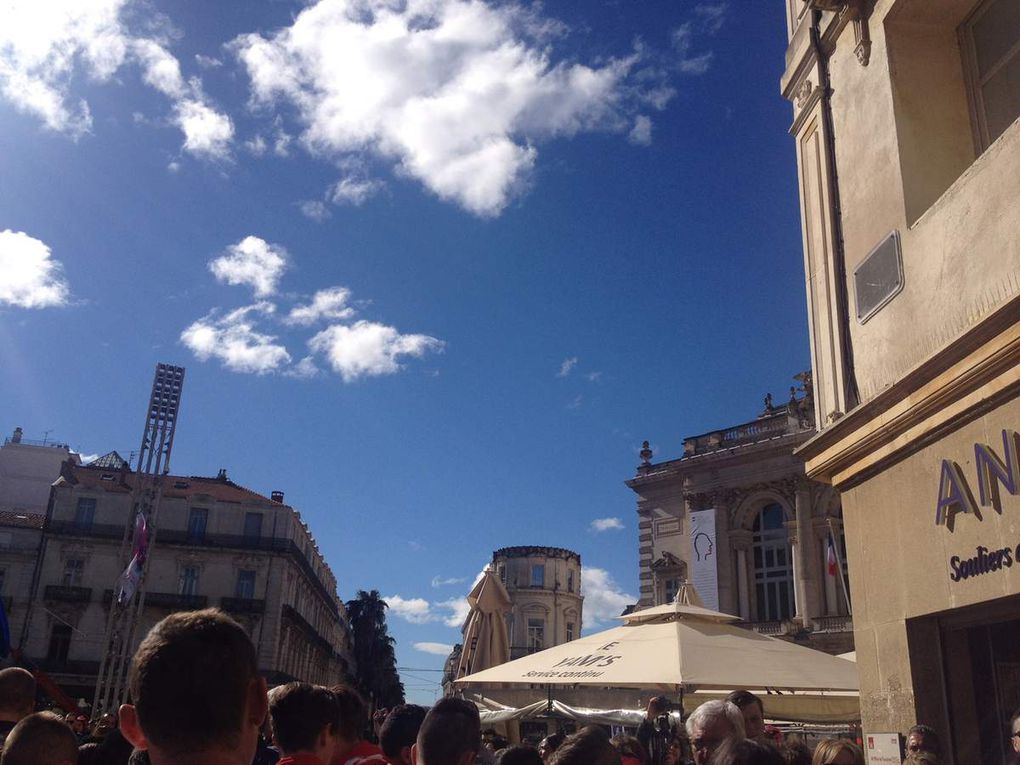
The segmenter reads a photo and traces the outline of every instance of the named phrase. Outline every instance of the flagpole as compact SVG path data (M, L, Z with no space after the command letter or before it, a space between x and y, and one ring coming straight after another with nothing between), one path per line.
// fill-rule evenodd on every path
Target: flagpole
M837 563L840 584L841 584L848 615L852 617L852 608L850 602L847 585L845 581L843 563L840 555L839 548L835 543L835 537L831 518L827 518L827 524L830 537L829 544L831 544Z

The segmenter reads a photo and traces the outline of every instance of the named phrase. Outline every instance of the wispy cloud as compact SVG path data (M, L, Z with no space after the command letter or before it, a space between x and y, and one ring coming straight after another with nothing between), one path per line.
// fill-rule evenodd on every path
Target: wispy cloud
M603 372L599 371L588 372L585 376L589 382L596 382L600 380Z
M66 305L70 298L70 287L64 276L61 262L52 258L50 247L42 241L22 232L17 232L8 229L0 232L0 303L21 308L34 309Z
M423 598L404 598L398 595L393 595L385 598L391 612L396 616L413 624L422 624L440 622L449 627L459 628L463 623L471 609L465 596L441 601L429 601Z
M292 307L284 323L302 326L309 326L323 320L342 320L354 317L355 311L349 304L352 291L345 287L336 286L317 291L309 304Z
M638 115L635 119L633 126L628 135L628 140L633 144L641 146L646 146L651 144L652 140L652 120L646 115Z
M561 363L560 368L555 377L562 378L567 377L578 363L579 358L575 356L564 359Z
M565 27L542 17L535 8L513 3L487 3L470 0L435 0L427 4L347 0L322 0L305 5L289 26L272 33L241 34L231 45L250 75L252 105L263 111L279 103L296 106L305 146L333 162L355 154L367 154L391 162L398 174L418 179L431 192L479 216L496 216L528 185L541 141L595 130L628 131L634 111L656 86L631 76L642 56L635 51L592 65L553 58L553 43L566 32Z
M209 262L209 269L217 280L232 285L250 285L256 297L265 297L275 294L281 276L288 266L288 254L281 246L271 244L258 237L249 235L240 241L229 246L225 254Z
M341 179L329 189L327 193L328 197L334 204L360 206L386 186L382 181L349 176Z
M438 575L431 580L431 587L436 588L463 583L467 581L467 577L454 577L444 578Z
M577 394L571 401L567 403L566 408L570 410L575 410L580 408L583 404L584 398L582 394Z
M231 371L261 375L276 371L290 362L291 357L284 346L277 343L277 337L257 331L254 317L260 315L267 316L275 312L275 305L263 302L237 309L218 317L214 312L193 323L180 334L180 341L202 361L217 357Z
M676 57L675 66L682 74L701 75L709 70L713 57L712 51L694 52L695 47L706 38L715 35L723 26L729 5L723 1L697 4L693 10L694 19L683 24L673 30L671 36L671 44Z
M624 529L624 525L619 517L608 517L593 520L590 525L590 530L594 532L599 533L611 530L620 530Z
M441 656L447 656L453 651L453 645L435 642L417 642L412 644L415 650L426 653Z
M583 624L585 628L593 628L604 622L610 621L619 616L626 607L636 602L637 598L621 590L608 571L597 567L587 566L582 569L581 579L584 604Z

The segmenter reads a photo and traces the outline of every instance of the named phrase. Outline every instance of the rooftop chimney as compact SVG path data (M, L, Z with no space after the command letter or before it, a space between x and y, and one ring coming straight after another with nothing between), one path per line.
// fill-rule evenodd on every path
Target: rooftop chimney
M15 428L11 440L11 442L16 444L21 443L23 432L22 428L20 426Z
M284 500L284 491L275 490L271 492L271 501L282 504Z
M220 468L217 475L216 480L225 482L228 480L227 476L227 472L225 468Z

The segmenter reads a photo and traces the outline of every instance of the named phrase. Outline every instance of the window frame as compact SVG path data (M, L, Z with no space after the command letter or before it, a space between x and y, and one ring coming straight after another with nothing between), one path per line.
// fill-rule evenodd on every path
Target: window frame
M530 584L532 587L545 588L545 564L532 564L530 568ZM537 570L541 572L540 576L536 577Z
M85 558L75 557L73 558L65 558L61 582L63 587L80 587L84 577Z
M178 595L185 597L194 597L198 595L201 570L199 566L194 564L186 564L181 566L178 579ZM194 572L194 576L189 576L187 572Z
M205 540L208 529L209 509L205 507L191 507L189 510L186 535L189 542L200 542ZM195 522L201 518L200 530L196 530L195 526L200 525Z
M94 497L78 497L75 508L74 523L75 528L81 530L91 530L95 521L95 515L97 507L97 499Z
M254 599L256 587L257 573L256 569L240 569L237 573L237 577L235 583L235 597L239 599ZM242 581L245 581L247 590L247 583L250 578L250 594L242 594Z
M987 110L984 100L983 88L994 75L1015 58L1020 57L1020 33L1013 44L982 78L979 70L978 49L973 32L975 26L981 19L996 3L1015 0L982 0L958 27L957 31L960 47L965 86L970 112L975 152L978 157L991 146L999 136L991 137L987 120Z

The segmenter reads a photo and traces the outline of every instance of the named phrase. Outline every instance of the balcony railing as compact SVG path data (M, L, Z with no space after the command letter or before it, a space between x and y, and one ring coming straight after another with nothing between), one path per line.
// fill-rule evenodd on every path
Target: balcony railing
M220 607L225 611L232 613L264 613L265 609L265 601L260 599L229 597L222 597L220 600Z
M828 616L818 617L814 619L815 630L819 632L853 632L853 621L851 616Z
M199 610L207 607L209 597L202 595L184 595L175 593L147 592L145 596L145 605L156 608L162 608L177 611ZM113 590L104 591L104 605L112 602Z
M760 622L738 622L737 625L764 635L783 635L788 632L787 623L782 621L764 621Z
M797 431L801 429L796 418L785 411L729 428L684 439L684 455L689 456L759 441Z
M82 602L86 603L91 600L92 588L74 586L46 585L44 592L44 599L49 600L68 602Z

